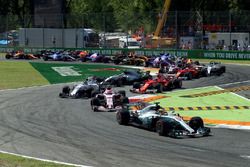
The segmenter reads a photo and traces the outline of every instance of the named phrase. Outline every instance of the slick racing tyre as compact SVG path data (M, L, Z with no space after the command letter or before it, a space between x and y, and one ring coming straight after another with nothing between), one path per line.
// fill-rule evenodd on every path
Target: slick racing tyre
M140 82L135 82L133 85L134 90L135 89L139 89L140 87Z
M118 94L120 94L124 97L126 97L126 91L125 90L122 90L118 91Z
M204 123L201 117L192 117L190 121L189 120L189 125L196 133L199 128L204 128Z
M186 80L192 80L193 78L192 73L190 72L187 73L186 72L184 76L188 79Z
M170 124L167 122L162 120L158 120L156 123L156 132L161 136L167 136L171 130L172 129Z
M71 93L70 92L70 87L68 86L64 86L62 90L62 93L67 94Z
M118 111L116 114L116 118L117 122L121 125L127 125L129 123L130 117L130 113L125 111Z
M129 98L127 97L126 96L123 100L123 105L130 103L129 102Z
M98 111L97 110L97 107L101 106L100 100L98 98L94 97L95 98L91 99L91 107L94 112Z
M177 78L174 82L174 87L177 88L182 88L182 80L178 79Z
M157 93L162 93L163 92L163 88L162 84L158 84L156 87L157 91Z
M123 81L120 79L118 79L115 83L114 85L118 86L116 87L121 87L123 85Z
M5 58L8 59L12 58L11 57L11 55L7 54L6 54Z

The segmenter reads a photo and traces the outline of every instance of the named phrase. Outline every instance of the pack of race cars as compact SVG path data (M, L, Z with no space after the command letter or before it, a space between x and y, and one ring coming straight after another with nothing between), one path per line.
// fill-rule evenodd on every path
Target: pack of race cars
M59 97L64 98L85 98L90 99L90 105L93 112L116 112L116 120L121 125L131 125L157 132L160 136L168 136L177 138L186 136L190 137L203 136L209 136L211 131L210 128L204 126L202 118L198 117L194 117L189 120L185 120L178 114L171 112L166 112L164 108L157 103L151 104L142 102L130 103L125 90L114 91L112 87L120 87L124 85L132 85L130 92L142 94L149 93L160 93L174 89L182 88L182 84L183 80L191 80L194 78L206 77L212 75L220 75L226 72L226 67L219 62L212 61L207 65L194 62L190 59L184 58L177 58L168 54L162 54L158 56L153 56L149 57L145 56L139 56L132 53L127 56L125 55L120 55L113 58L108 57L95 53L90 53L83 51L65 51L53 52L48 50L44 50L36 54L26 54L21 51L14 51L6 54L6 59L38 59L42 58L45 61L53 60L54 61L69 61L96 62L120 64L160 68L156 76L151 76L150 71L132 70L126 70L119 74L104 78L93 76L88 78L84 81L73 86L64 86L59 94Z
M168 136L176 138L188 136L189 137L206 136L210 135L210 128L204 126L202 118L198 117L194 117L187 121L183 119L180 115L172 112L167 112L157 103L152 104L141 102L131 103L126 95L126 90L115 91L112 87L126 85L132 85L132 89L129 91L136 93L163 93L161 92L183 87L182 86L182 80L175 75L171 75L159 73L156 77L150 76L150 72L143 72L139 70L125 70L123 73L106 78L102 78L93 76L87 78L84 82L77 84L72 87L68 86L64 86L59 94L59 97L64 98L90 98L90 105L93 112L116 112L116 120L121 125L131 125L157 132L160 136Z

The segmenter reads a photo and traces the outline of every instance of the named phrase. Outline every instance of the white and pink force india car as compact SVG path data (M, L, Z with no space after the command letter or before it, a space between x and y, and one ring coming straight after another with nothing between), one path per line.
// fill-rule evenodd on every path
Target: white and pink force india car
M132 103L128 104L121 110L116 113L116 117L117 121L120 125L132 125L138 127L144 128L152 131L156 131L159 135L163 136L167 136L177 138L186 136L193 137L197 137L208 136L210 133L210 128L204 126L202 118L198 117L193 117L188 121L184 121L180 115L173 112L166 112L164 108L159 105L159 103L152 104L146 105L143 103L138 102L136 103Z
M110 88L107 88L102 94L98 94L93 98L91 100L91 107L94 112L102 112L100 111L109 112L114 112L122 109L124 105L129 103L129 100L127 96L126 98L126 93L125 91L121 91L115 92Z

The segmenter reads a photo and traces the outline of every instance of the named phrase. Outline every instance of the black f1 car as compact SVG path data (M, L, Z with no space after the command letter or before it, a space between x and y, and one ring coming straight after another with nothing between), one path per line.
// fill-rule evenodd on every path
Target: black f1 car
M123 73L116 75L111 76L103 80L102 84L107 85L114 85L120 87L118 86L126 85L130 85L134 83L135 82L139 82L147 80L153 77L150 75L150 71L144 72L140 70L124 70Z

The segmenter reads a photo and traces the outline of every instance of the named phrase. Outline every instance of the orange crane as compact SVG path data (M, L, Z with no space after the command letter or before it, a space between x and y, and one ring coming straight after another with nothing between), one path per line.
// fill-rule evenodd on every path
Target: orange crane
M153 36L151 40L152 44L150 45L154 48L161 47L167 47L172 46L176 43L176 39L174 38L165 37L161 37L161 32L163 28L167 19L167 17L169 10L171 2L171 0L165 0L165 2L161 13L159 17L157 26Z

